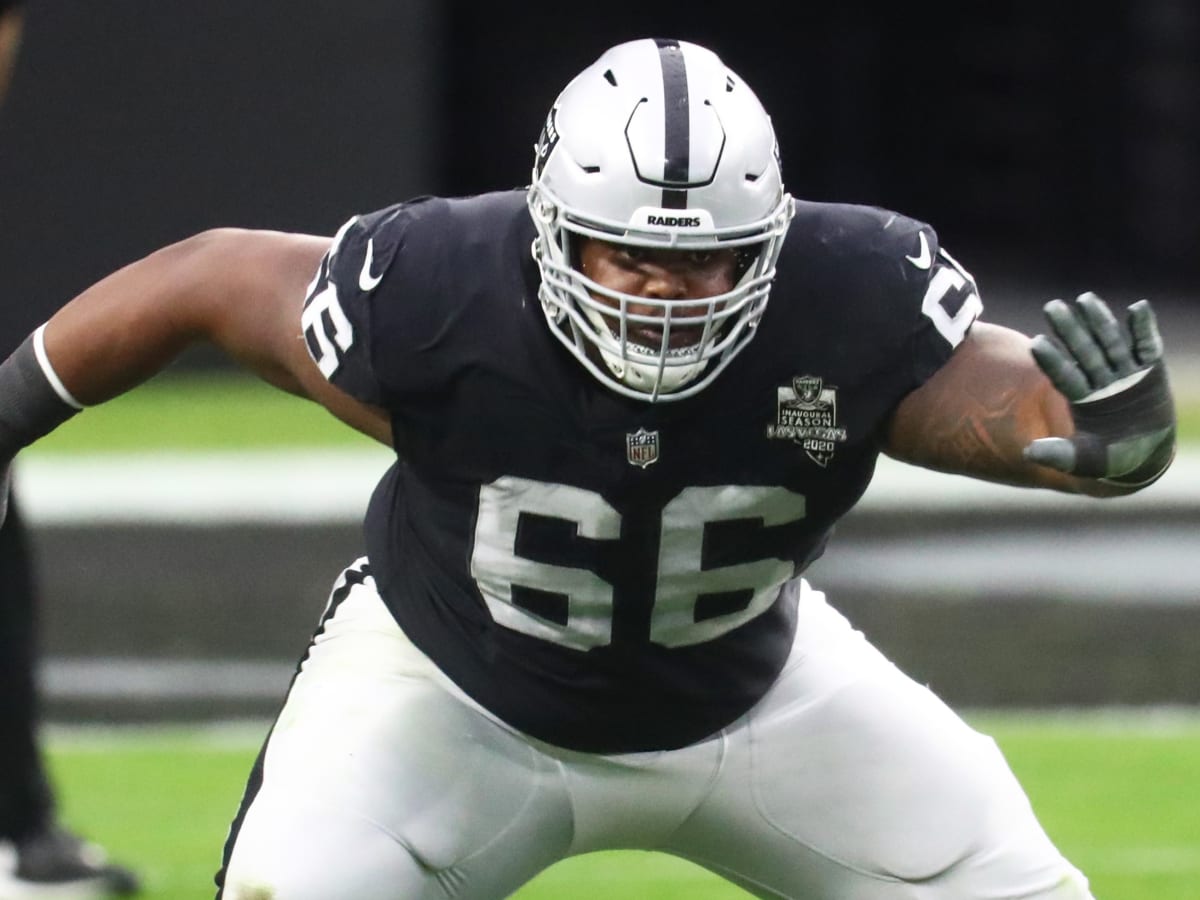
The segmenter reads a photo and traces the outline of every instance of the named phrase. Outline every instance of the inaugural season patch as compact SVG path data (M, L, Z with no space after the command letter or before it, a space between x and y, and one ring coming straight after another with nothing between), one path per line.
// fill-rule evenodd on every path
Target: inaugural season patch
M812 460L822 467L826 466L832 457L838 443L844 442L848 438L845 429L837 425L837 388L823 385L823 378L807 375L793 378L790 385L777 387L777 420L767 426L767 437L771 439L789 439L801 446Z

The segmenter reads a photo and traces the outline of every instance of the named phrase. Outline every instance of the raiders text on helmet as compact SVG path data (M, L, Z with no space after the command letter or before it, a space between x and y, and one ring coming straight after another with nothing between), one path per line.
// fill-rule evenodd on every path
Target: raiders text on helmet
M533 249L541 271L540 298L552 331L596 378L624 395L654 402L691 396L710 383L751 339L765 308L780 248L793 212L792 198L783 190L776 140L771 122L754 93L709 50L686 42L645 39L614 46L575 78L559 96L537 141L529 206L539 234ZM699 251L729 248L739 251L739 279L733 290L715 297L661 300L635 297L606 288L578 272L574 241L583 236L620 244ZM630 342L628 324L649 322L662 329L662 340L653 347ZM701 337L685 346L670 346L671 326L693 329ZM629 304L654 309L654 316L629 313Z

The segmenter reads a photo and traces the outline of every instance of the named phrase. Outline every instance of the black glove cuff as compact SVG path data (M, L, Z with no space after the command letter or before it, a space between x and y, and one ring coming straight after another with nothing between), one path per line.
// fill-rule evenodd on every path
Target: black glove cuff
M1174 455L1175 410L1164 364L1160 361L1150 368L1142 379L1127 389L1097 400L1072 403L1072 411L1077 431L1075 442L1077 453L1076 474L1123 486L1143 486L1157 479L1167 469ZM1134 470L1116 475L1108 475L1108 449L1126 440L1162 431L1163 438L1150 455Z
M65 400L39 361L35 342L40 335L36 332L27 338L13 354L0 365L0 467L13 458L20 449L48 433L76 414L81 409Z
M1113 442L1160 429L1173 424L1175 420L1174 406L1164 364L1158 362L1150 368L1145 376L1131 387L1110 396L1092 401L1077 401L1071 405L1078 430L1086 431Z

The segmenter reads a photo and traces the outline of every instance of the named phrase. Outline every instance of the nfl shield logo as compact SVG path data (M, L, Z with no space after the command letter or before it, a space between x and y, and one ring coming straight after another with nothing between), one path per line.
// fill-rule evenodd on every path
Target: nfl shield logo
M644 469L658 460L659 454L659 431L649 431L644 428L640 428L634 433L627 433L626 437L627 453L627 459L629 463Z

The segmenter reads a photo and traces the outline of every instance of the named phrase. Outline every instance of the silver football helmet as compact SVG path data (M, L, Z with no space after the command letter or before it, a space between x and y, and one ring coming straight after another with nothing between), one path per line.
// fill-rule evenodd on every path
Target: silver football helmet
M777 143L769 117L752 90L711 51L687 42L643 39L614 46L570 82L554 103L537 144L528 203L538 233L532 249L541 273L540 300L553 333L598 380L623 395L653 402L680 399L702 390L751 341L766 305L776 263L795 206L782 185ZM648 299L612 290L585 276L577 267L579 238L597 238L617 244L696 251L735 249L739 260L737 284L730 292L702 299ZM641 322L663 331L656 347L639 344L630 338ZM686 329L687 343L671 340L672 330Z

